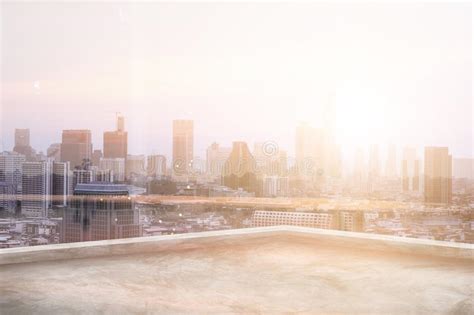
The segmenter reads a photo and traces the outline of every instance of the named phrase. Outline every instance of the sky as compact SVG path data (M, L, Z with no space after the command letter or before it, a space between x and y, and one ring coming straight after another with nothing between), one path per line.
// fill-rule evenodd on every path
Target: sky
M42 2L34 3L3 3L1 7L1 66L0 149L12 150L14 128L30 128L32 147L45 152L50 143L60 142L62 129L92 129L94 148L102 149L102 132L114 129L116 111L125 115L129 139L129 154L170 154L172 143L172 119L191 119L195 120L195 154L204 157L205 148L215 141L224 146L231 146L232 141L273 141L293 155L296 126L303 121L319 127L324 108L333 108L335 136L343 151L349 154L358 146L393 143L399 146L448 146L455 157L473 157L472 58L472 9L470 3L403 3L399 4L301 3L296 4L258 3L237 4L187 3Z

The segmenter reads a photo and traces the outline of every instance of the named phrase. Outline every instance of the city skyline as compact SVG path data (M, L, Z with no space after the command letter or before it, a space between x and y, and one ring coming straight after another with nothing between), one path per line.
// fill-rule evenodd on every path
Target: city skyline
M250 314L306 313L317 314L471 314L474 309L474 211L473 8L472 2L299 1L191 2L151 0L143 1L32 1L0 0L0 314L109 313Z
M228 147L234 141L257 142L272 140L293 155L294 131L300 121L307 121L316 127L323 126L322 117L327 106L334 106L335 137L345 153L352 154L357 146L375 143L393 143L399 146L448 146L455 157L472 157L471 5L465 4L390 5L382 4L364 6L347 4L323 5L257 4L249 6L235 4L187 6L178 4L108 4L88 5L7 3L2 5L2 54L1 139L3 151L12 147L13 128L31 128L31 146L45 151L50 143L61 142L56 130L89 128L93 135L92 141L96 147L102 147L102 132L115 129L111 117L118 111L128 117L129 152L133 154L164 154L171 157L171 121L175 119L191 119L195 121L195 152L203 158L208 145L215 142ZM32 23L37 27L33 34L24 27ZM180 41L171 35L175 29L180 29ZM63 27L56 28L59 10ZM88 19L88 27L81 28L82 19ZM62 42L61 50L56 52L58 39ZM248 22L244 25L236 23L244 18ZM280 23L284 15L289 24ZM156 36L150 41L149 30ZM256 17L266 15L263 22ZM441 19L450 23L438 23Z

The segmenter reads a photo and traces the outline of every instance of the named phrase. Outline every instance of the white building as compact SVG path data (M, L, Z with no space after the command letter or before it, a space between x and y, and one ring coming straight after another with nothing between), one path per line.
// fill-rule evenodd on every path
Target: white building
M24 162L22 165L22 214L33 217L47 217L47 211L51 208L52 180L52 163L49 161L44 161L42 162Z
M121 182L125 181L125 159L123 158L101 158L100 160L99 169L102 170L110 170L113 172L114 178L114 182Z

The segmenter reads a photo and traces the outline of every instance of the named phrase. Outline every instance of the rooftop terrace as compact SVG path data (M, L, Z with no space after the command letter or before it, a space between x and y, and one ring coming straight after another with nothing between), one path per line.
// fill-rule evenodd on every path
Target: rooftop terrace
M274 227L198 233L130 239L9 249L0 251L0 311L7 313L124 313L276 313L287 312L324 313L389 313L396 314L419 313L431 314L436 313L472 314L474 286L474 249L472 245L410 239L336 231L282 226Z

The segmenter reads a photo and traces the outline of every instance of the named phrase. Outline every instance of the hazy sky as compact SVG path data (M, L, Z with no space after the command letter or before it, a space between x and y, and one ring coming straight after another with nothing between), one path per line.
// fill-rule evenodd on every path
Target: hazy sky
M307 121L318 127L323 107L330 104L336 108L336 136L346 152L357 145L392 142L400 145L448 145L455 156L471 156L473 148L472 73L472 4L270 4L177 4L155 3L125 4L77 2L65 4L43 3L1 3L1 136L4 149L12 149L14 128L31 128L32 146L44 151L50 143L60 142L62 129L92 129L94 148L102 148L102 131L114 129L115 111L125 114L131 153L171 153L171 119L189 118L195 121L195 153L204 157L204 150L213 140L229 147L233 140L258 141L273 140L293 154L295 128L299 121Z

